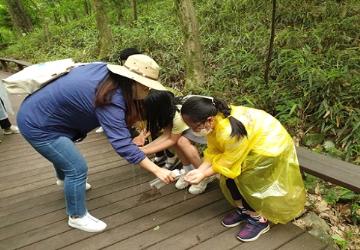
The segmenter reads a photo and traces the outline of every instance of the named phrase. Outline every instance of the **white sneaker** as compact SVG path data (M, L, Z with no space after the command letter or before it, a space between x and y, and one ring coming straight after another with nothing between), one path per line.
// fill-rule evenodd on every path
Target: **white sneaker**
M200 183L191 185L188 191L190 192L188 193L195 194L193 195L199 194L204 192L207 186L207 184L215 180L216 178L217 177L213 175L213 176L208 177L202 180Z
M183 189L187 188L190 184L184 180L185 174L183 174L183 176L182 174L176 183L175 186L176 188L181 190L182 189Z
M100 232L104 230L107 226L107 224L100 220L92 216L87 212L83 217L79 218L71 218L71 216L69 216L68 223L69 226L75 228L88 232Z
M104 132L103 128L101 127L100 127L94 131L97 133L101 133Z
M20 132L17 126L13 125L11 125L10 128L6 129L4 129L4 135L17 134L21 133Z
M57 179L56 183L58 186L63 187L64 185L64 181ZM91 189L91 185L90 184L86 182L86 190L87 190Z

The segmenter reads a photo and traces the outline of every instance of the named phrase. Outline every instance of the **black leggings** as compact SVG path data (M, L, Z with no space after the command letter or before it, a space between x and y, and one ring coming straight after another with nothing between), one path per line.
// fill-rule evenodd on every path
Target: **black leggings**
M11 127L11 124L8 118L4 118L6 119L0 120L0 127L3 129L7 129Z
M237 187L233 179L228 178L227 180L226 178L226 185L229 190L232 197L235 201L240 200L241 200L244 207L246 209L250 211L254 211L242 196Z

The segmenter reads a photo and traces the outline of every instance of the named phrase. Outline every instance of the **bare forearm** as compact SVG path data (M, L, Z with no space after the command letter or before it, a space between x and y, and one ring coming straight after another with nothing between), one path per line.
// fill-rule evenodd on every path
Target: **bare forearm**
M159 167L155 164L148 158L147 157L138 164L143 168L156 175L156 171L157 171Z
M203 173L206 169L211 168L211 163L209 162L203 161L205 162L202 162L198 169L202 171Z
M166 139L159 143L155 142L155 141L149 144L142 148L142 150L145 154L149 154L156 153L158 152L166 149L169 148L175 144L175 142L170 139Z
M208 168L203 171L205 177L208 177L213 175L217 173L212 169L211 164Z

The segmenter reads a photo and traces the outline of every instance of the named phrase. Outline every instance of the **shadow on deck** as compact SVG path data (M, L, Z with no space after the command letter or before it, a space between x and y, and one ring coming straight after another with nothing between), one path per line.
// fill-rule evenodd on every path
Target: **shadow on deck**
M20 135L4 136L0 148L0 249L88 249L228 249L326 249L326 245L290 223L286 225L274 225L270 231L254 242L242 243L234 237L239 228L228 229L219 224L223 215L232 209L223 198L216 183L211 183L204 194L193 196L185 190L177 191L173 185L168 185L157 192L151 190L148 182L155 177L136 166L129 164L115 153L103 134L91 133L78 147L88 161L89 169L89 180L93 188L87 192L87 205L92 214L106 222L109 227L101 234L88 233L68 227L62 190L55 183L55 175L50 163L33 150ZM16 108L22 97L11 96Z

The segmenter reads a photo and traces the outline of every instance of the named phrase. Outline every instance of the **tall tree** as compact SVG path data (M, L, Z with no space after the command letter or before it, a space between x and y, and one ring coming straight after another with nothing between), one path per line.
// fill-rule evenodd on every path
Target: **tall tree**
M112 47L113 40L111 30L109 26L105 8L104 4L102 0L93 0L93 2L95 13L97 28L99 32L99 38L98 42L99 52L99 56L101 59L106 58L109 54L110 50Z
M275 35L276 17L276 0L272 0L272 15L271 28L271 32L269 41L269 45L267 58L265 63L264 80L267 85L269 80L270 65L272 60L273 48L274 39Z
M30 17L26 11L24 6L21 0L5 0L5 2L8 8L12 21L14 27L19 30L23 32L29 32L31 31L33 26Z
M90 15L91 13L91 5L89 1L90 0L84 0L83 5L84 3L84 10L86 14L86 15Z
M117 18L117 23L120 24L123 20L123 10L125 6L125 0L111 0L110 3L111 3L111 7L113 7L115 9Z
M133 15L134 21L138 20L137 19L137 4L136 0L132 0Z
M204 68L200 40L198 24L195 9L192 0L175 0L175 3L178 10L180 21L182 27L184 39L185 60L186 68L186 72L185 83L188 89L193 89L203 85L205 80L204 73Z

